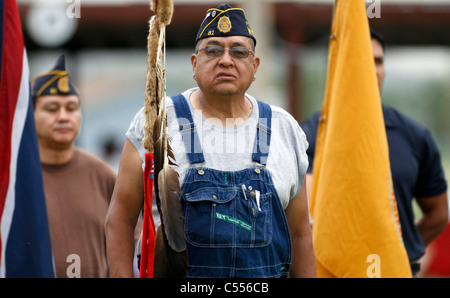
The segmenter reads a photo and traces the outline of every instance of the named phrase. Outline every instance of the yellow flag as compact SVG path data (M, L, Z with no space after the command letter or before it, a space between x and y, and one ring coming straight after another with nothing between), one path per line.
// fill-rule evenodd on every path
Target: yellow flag
M389 153L380 97L377 83L368 22L364 1L346 0L337 0L335 6L329 48L327 83L318 131L313 169L312 197L310 203L310 211L314 219L313 230L313 239L319 277L411 277L410 264L403 244L390 171Z

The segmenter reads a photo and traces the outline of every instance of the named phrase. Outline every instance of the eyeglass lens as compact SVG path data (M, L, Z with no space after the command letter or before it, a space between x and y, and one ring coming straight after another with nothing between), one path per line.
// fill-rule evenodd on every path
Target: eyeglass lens
M232 58L242 59L247 58L250 52L251 51L244 47L233 47L229 49L226 49L220 46L207 46L199 51L204 50L206 55L210 57L218 58L224 55L225 50L228 50Z

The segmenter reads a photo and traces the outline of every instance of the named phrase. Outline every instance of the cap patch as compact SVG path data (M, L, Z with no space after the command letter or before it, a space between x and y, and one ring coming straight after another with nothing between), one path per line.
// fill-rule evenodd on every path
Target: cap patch
M68 93L70 90L70 88L68 80L68 76L64 77L63 77L58 80L58 84L57 85L59 90L63 93Z
M232 27L230 19L226 16L222 16L218 21L218 25L217 27L220 32L225 33L226 33L230 32Z

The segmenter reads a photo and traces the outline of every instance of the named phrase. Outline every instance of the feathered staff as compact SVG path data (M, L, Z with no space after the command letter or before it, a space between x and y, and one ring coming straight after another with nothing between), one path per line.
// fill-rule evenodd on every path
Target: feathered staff
M173 12L173 0L151 0L150 9L155 12L149 23L148 47L145 107L144 110L145 116L143 145L147 150L144 174L145 185L144 223L141 256L141 277L184 277L187 273L188 263L182 211L178 196L181 192L178 173L170 167L175 164L175 159L169 141L167 125L165 83L165 27L170 23ZM157 204L161 219L161 225L156 234L151 210L153 177ZM153 157L154 159L154 174L153 171Z

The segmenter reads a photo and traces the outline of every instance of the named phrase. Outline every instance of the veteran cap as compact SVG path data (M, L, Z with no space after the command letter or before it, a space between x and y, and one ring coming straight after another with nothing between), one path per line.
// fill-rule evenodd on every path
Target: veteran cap
M256 46L256 40L245 16L245 11L241 8L233 8L227 4L221 4L216 8L212 8L207 11L206 16L200 27L196 37L195 44L200 40L204 38L213 37L240 36L246 36L253 39Z
M36 76L32 79L31 84L31 94L34 103L38 97L45 95L72 95L70 94L78 95L78 94L73 84L65 67L65 56L61 55L58 59L54 67L50 71Z

